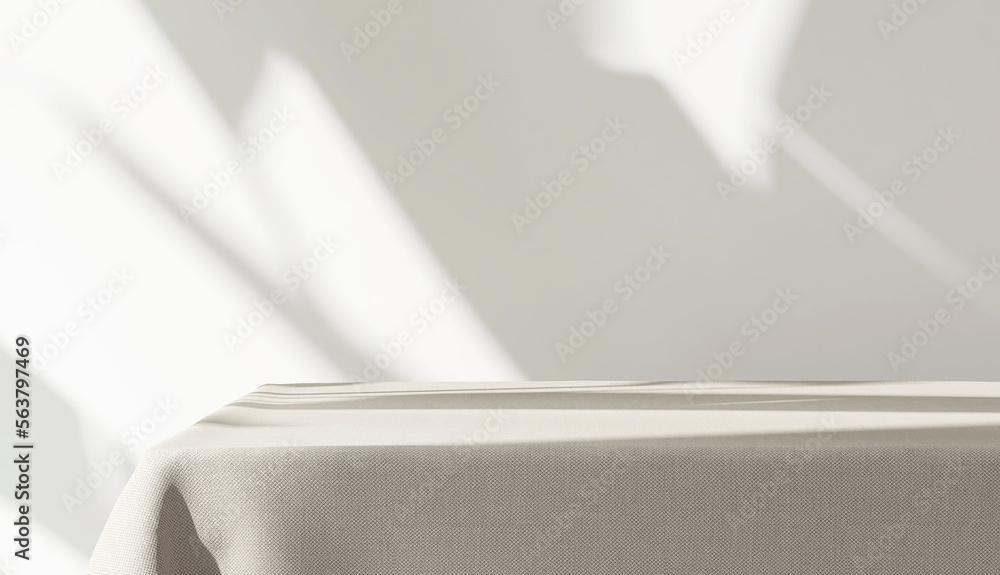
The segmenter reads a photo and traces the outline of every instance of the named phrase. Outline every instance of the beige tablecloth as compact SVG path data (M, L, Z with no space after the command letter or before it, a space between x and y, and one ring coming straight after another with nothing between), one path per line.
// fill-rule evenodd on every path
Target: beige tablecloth
M617 574L1000 574L1000 384L903 382L841 383L560 383L270 385L259 388L146 453L115 507L91 561L90 575L282 575Z

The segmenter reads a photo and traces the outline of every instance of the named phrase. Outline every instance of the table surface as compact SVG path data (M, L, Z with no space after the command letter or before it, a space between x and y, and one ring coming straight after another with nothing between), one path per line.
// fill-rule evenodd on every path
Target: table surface
M158 449L290 446L443 445L460 443L499 413L500 424L487 429L489 443L652 441L696 445L787 445L827 427L836 430L835 445L997 445L1000 440L1000 384L984 382L738 382L723 383L669 382L545 382L541 383L405 383L265 385L210 415L188 430L161 444Z
M650 575L666 573L765 575L868 573L938 575L1000 575L1000 384L960 382L771 382L689 383L639 382L546 382L542 383L405 383L264 385L145 453L114 509L91 560L88 575L164 575L499 574Z

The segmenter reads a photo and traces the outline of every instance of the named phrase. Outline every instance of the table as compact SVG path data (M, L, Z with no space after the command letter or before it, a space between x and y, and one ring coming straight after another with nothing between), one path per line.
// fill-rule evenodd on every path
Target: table
M397 383L265 385L145 453L112 512L88 568L89 575L564 574L973 574L1000 574L1000 384L953 382L775 382L692 383L634 382L547 382L539 383Z

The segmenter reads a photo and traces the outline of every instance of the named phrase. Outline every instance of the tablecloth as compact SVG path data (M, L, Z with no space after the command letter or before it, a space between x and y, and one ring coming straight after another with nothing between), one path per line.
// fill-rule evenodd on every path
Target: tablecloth
M90 562L88 575L231 575L665 574L1000 574L1000 384L959 382L744 382L722 383L605 382L540 383L399 383L266 385L224 407L144 454L111 514Z

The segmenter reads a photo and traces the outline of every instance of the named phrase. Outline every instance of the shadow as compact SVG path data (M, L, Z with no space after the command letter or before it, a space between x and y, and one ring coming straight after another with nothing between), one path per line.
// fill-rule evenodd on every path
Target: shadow
M158 184L139 164L131 158L127 150L112 141L105 144L106 151L114 160L119 168L136 182L158 205L173 216L178 226L194 236L206 247L208 252L214 254L234 273L259 294L269 294L277 284L257 271L251 262L241 256L214 232L198 223L186 224L172 202L170 194ZM281 314L296 327L308 344L316 347L327 361L338 367L352 366L363 370L362 360L363 354L354 347L350 339L340 327L325 321L312 296L302 289L294 299L281 306ZM390 377L395 373L393 367L381 370L386 377Z
M199 539L189 510L183 497L177 488L171 484L164 493L158 519L156 534L156 567L158 575L221 575L221 571L211 554Z
M960 311L946 298L957 282L966 282L981 266L980 258L995 253L999 241L988 215L1000 212L1000 197L978 192L983 182L992 181L1000 153L996 143L1000 120L994 104L1000 96L1000 77L983 71L994 68L1000 40L987 32L985 23L1000 18L1000 6L971 0L922 6L898 28L880 32L880 21L891 25L895 4L889 1L811 1L788 61L776 99L781 107L792 112L811 85L823 83L835 92L829 108L808 123L807 132L870 188L884 193L898 179L906 188L871 228L849 241L844 224L859 225L858 208L868 208L875 198L845 206L815 176L787 156L778 157L776 178L779 218L797 217L802 225L824 230L826 234L795 234L817 305L830 310L828 314L813 313L806 333L812 345L803 355L821 371L829 371L862 348L877 350L873 357L898 349L901 337L913 335L918 323L942 307L963 321L964 337L953 332L949 341L934 340L935 357L918 356L891 377L904 377L919 370L919 379L995 381L1000 370L1000 356L991 352L998 340L997 286L992 284ZM944 151L933 152L934 161L921 168L913 158L941 141L938 131L952 126L961 137ZM947 282L928 263L961 273ZM917 226L892 226L894 216L904 216ZM846 302L866 302L853 307Z
M563 365L552 351L553 342L582 320L585 309L611 296L616 281L646 260L649 248L690 233L716 230L732 217L717 200L714 183L718 170L710 153L671 97L653 80L610 72L593 64L566 34L552 32L544 15L549 6L544 1L410 4L356 60L347 64L339 46L369 19L372 6L299 0L281 4L245 3L220 22L211 5L195 0L145 2L234 132L270 51L292 58L307 71L348 128L378 174L397 168L398 157L437 126L446 129L449 140L393 194L444 268L467 283L469 300L510 359L531 379L566 379L582 372L593 378L642 379L664 376L664 366L684 357L689 341L708 337L727 313L714 304L713 276L683 271L687 286L676 291L668 286L683 272L664 271L656 287L651 287L607 343L588 348L588 362ZM577 177L569 192L519 235L510 216L525 209L525 198L535 196L565 168ZM583 173L570 160L571 154L600 134L609 120L618 117L629 125L623 136ZM454 133L441 115L490 75L502 86ZM657 327L690 312L684 297L692 289L708 296L698 303L696 313L708 312L707 320L685 327L684 335Z
M906 378L890 369L883 356L914 323L913 311L943 300L948 288L923 262L874 233L853 247L842 233L855 213L796 162L778 154L772 193L724 204L716 191L717 180L728 177L671 96L653 79L614 72L596 65L570 33L548 28L545 1L409 4L348 64L341 51L378 6L299 0L281 4L243 3L221 22L210 4L193 0L146 0L147 7L234 131L271 51L292 58L307 71L370 161L366 168L383 175L436 127L444 127L448 138L425 164L391 192L443 266L469 286L468 297L488 329L528 379L688 379L738 336L741 322L767 306L776 288L792 285L810 300L767 336L771 349L739 362L727 378L831 379ZM889 44L883 41L875 22L892 12L888 2L811 2L776 99L783 109L794 110L818 83L828 85L836 96L808 125L806 130L875 189L884 189L909 157L931 141L938 127L953 123L967 130L962 146L924 180L922 191L897 203L946 254L964 254L973 263L984 250L981 234L1000 205L994 196L974 193L999 158L991 140L1000 128L992 103L1000 91L995 75L981 73L983 55L998 52L995 37L968 33L968 23L983 20L974 1L924 8ZM948 347L948 361L926 363L919 379L990 380L1000 365L986 349L997 327L989 320L978 327L983 345ZM622 309L580 352L562 362L553 348L607 298L617 299ZM621 116L631 127L584 173L576 173L569 154L591 140L609 118ZM643 263L648 247L663 244L678 255L627 302L615 284ZM472 92L481 76L492 74L501 86L457 131L449 132L441 113ZM573 172L575 182L519 234L510 221L564 168ZM953 218L956 193L962 193L962 218ZM968 262L948 261L947 269L962 269ZM946 183L955 192L933 193Z

